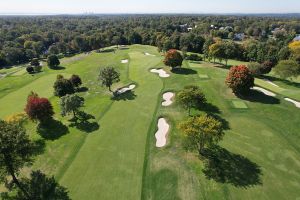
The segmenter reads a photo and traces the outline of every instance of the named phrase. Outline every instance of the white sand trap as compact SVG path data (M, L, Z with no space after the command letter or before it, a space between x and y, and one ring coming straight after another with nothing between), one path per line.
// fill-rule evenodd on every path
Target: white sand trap
M162 69L151 69L150 72L154 73L158 73L160 77L165 78L169 77L170 76L167 72Z
M162 147L166 145L166 140L167 142L166 136L169 130L169 125L164 118L160 118L158 121L158 126L157 124L158 129L156 133L155 132L156 143L156 147Z
M126 60L121 60L121 63L124 64L128 63L128 62L127 58Z
M276 87L280 87L278 85L267 79L264 79L266 82Z
M127 87L122 88L117 91L117 94L121 94L134 89L136 86L137 85L132 84Z
M174 97L174 93L170 92L166 92L168 93L164 93L163 96L164 102L162 102L162 106L169 106L173 103L172 98Z
M290 102L294 104L297 108L300 108L300 102L293 100L289 98L284 98L285 100Z
M253 89L261 92L268 96L270 96L275 97L276 95L276 94L265 89L260 87L253 87Z
M145 55L148 56L155 56L155 55L145 52Z

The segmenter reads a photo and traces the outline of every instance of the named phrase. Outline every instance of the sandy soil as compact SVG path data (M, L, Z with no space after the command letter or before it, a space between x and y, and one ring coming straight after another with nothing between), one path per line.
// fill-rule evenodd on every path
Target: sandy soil
M285 100L290 102L294 104L297 108L300 108L300 102L293 100L289 98L284 98Z
M160 77L165 78L169 77L170 76L167 72L162 69L151 69L150 72L154 73L158 73Z
M145 52L145 55L148 56L155 56L155 55Z
M169 106L173 103L172 98L174 97L174 93L170 92L166 92L168 93L164 93L163 96L164 102L162 102L162 106Z
M265 89L260 87L253 87L254 90L260 91L266 95L274 97L276 96L276 94Z
M169 125L164 118L160 118L158 121L158 126L157 124L158 129L156 133L155 132L156 143L156 147L164 147L166 144L167 139L166 138L170 126Z

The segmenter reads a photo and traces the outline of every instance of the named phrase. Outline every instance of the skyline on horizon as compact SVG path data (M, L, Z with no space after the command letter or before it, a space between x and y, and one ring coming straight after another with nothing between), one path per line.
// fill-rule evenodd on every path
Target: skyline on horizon
M158 0L152 0L151 2L144 0L128 0L125 2L121 0L112 0L108 1L98 0L88 0L84 1L80 0L53 0L50 2L43 2L36 0L27 0L26 2L21 0L12 0L1 3L0 14L8 15L13 14L27 14L31 15L54 14L170 14L174 13L183 14L265 14L299 13L300 1L296 0L288 0L284 1L278 0L267 1L255 0L246 0L242 3L237 0L228 0L225 2L222 0L211 0L209 3L204 0L191 0L176 2L169 0L160 1Z

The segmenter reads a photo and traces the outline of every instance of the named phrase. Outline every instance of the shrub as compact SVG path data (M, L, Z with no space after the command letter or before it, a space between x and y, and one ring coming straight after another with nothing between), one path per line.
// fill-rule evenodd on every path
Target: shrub
M245 94L250 91L250 87L251 89L254 85L254 78L252 74L248 68L244 65L239 65L241 66L237 66L231 67L228 75L225 81L229 88L233 89L232 90L236 95Z
M39 65L37 66L32 67L34 68L34 72L36 72L36 73L41 71L42 67L42 66Z
M28 97L27 99L27 103L25 109L25 111L30 119L35 121L36 120L40 121L42 123L46 122L47 120L51 119L54 114L52 105L51 104L47 98L41 98L35 93L31 92Z
M33 58L30 63L32 67L33 66L40 66L39 60L37 58Z
M296 77L300 75L300 65L296 62L298 61L292 60L282 60L276 65L274 69L275 73L276 74L280 76L281 78L285 78Z
M26 71L30 74L32 74L34 72L34 68L32 66L28 66L27 68L26 66Z
M20 112L22 113L17 113L9 116L5 118L5 121L9 123L12 123L21 124L26 120L27 116L25 112Z
M176 50L175 49L171 49L166 53L164 61L165 66L166 65L172 67L170 68L180 67L182 66L183 58L181 54Z
M270 61L266 61L262 64L261 73L262 74L269 74L267 73L271 72L272 68L274 67L274 63Z

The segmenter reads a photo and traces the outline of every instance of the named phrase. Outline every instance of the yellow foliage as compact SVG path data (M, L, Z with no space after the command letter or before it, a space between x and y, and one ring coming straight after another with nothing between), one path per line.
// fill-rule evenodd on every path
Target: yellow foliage
M289 46L289 47L291 51L294 55L297 54L295 55L300 55L300 41L294 41L290 43Z
M23 112L19 113L13 114L5 118L5 121L9 123L20 123L24 122L27 118L27 116L25 112Z

